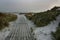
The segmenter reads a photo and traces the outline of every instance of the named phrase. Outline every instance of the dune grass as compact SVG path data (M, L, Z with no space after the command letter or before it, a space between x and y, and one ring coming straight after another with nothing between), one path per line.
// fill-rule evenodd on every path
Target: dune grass
M34 22L34 25L35 23L37 27L40 27L48 25L51 21L56 20L56 18L60 13L60 11L50 11L52 10L43 12L37 13L33 14L35 15L30 16L26 15L26 17L30 20Z
M0 11L0 30L2 30L4 28L9 26L9 22L14 21L17 19L17 15L11 14L1 13Z

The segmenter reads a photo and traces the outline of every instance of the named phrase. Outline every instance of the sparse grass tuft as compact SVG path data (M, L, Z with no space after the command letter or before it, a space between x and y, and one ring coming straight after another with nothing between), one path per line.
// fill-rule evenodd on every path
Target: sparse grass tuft
M53 39L56 40L60 40L60 22L59 24L59 28L58 26L56 32L52 32Z

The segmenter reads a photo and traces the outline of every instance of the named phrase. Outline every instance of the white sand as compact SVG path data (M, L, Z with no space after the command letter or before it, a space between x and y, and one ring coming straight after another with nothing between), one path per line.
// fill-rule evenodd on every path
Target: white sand
M46 26L37 28L34 30L35 36L36 39L37 37L37 40L52 40L51 32L55 32L56 30L56 26L57 28L60 21L60 16L59 16L55 19L57 20L52 22Z

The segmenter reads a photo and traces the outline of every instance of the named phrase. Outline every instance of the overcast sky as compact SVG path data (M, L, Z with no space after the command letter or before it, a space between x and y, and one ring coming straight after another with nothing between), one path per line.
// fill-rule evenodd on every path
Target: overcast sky
M53 7L54 6L60 6L60 0L0 0L0 11L3 12L39 12L47 10Z

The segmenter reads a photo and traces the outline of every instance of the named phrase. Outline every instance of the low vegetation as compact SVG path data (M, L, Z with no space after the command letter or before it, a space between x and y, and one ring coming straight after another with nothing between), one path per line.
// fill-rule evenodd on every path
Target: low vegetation
M33 28L31 26L31 32L33 32Z
M60 9L59 11L57 10L49 10L47 11L38 13L34 13L36 14L30 16L26 15L25 16L30 20L34 22L34 25L35 23L37 27L40 27L48 25L51 21L56 20L56 18L60 13ZM33 13L32 12L32 14L33 14Z
M9 26L9 22L14 21L17 19L17 15L11 14L1 13L0 11L0 30L2 30L4 28Z
M31 20L32 18L32 13L27 13L24 15L28 18L27 19Z
M59 25L57 28L56 32L52 32L53 40L60 40L60 22Z

